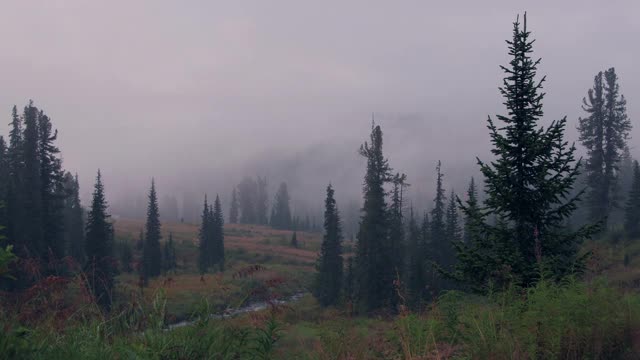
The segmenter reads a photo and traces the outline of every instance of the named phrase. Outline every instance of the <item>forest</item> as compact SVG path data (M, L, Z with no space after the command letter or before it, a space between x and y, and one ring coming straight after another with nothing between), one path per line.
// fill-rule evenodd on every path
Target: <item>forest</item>
M508 61L499 66L502 76L496 96L503 107L500 115L475 114L486 126L484 134L490 147L490 154L456 153L475 162L469 176L455 180L466 185L462 191L448 186L448 163L435 153L425 154L418 167L428 167L435 185L428 200L411 195L411 188L420 186L407 165L397 166L383 145L392 135L373 113L369 127L360 129L361 145L353 148L362 165L357 207L340 198L342 182L333 180L316 189L323 197L307 207L295 202L298 181L269 177L252 169L233 179L234 185L210 184L211 192L185 196L162 187L161 176L150 175L146 191L111 206L109 162L95 163L92 184L81 184L79 175L63 161L59 134L52 118L35 100L11 109L8 132L0 140L0 359L636 359L640 359L640 164L632 155L631 133L633 126L623 91L627 80L605 64L600 72L581 74L592 82L575 106L582 114L577 120L563 115L547 122L544 63L536 54L537 45L525 14L516 16L502 50ZM568 129L577 130L578 142L568 140ZM213 163L223 152L208 155Z

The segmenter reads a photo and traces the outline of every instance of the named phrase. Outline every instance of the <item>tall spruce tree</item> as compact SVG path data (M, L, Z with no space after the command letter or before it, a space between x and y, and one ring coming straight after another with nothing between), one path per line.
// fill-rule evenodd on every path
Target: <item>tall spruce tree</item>
M410 211L410 216L408 226L408 235L407 254L408 258L407 271L407 287L410 307L414 309L418 309L422 300L425 298L426 284L427 286L425 270L427 269L426 258L426 243L422 232L415 218L413 208Z
M212 220L212 233L211 237L212 241L212 264L217 265L220 271L224 271L225 263L224 238L224 223L223 214L219 197L217 194L214 202L213 211L211 212Z
M255 224L258 222L257 211L257 206L258 186L255 180L250 177L246 177L237 186L239 194L240 223L245 224Z
M445 269L450 269L453 263L454 257L453 245L447 236L446 211L446 200L445 190L443 187L443 179L444 175L441 170L441 163L439 160L436 169L437 180L436 183L436 195L434 199L434 206L431 212L430 235L430 249L432 253L432 259L436 266ZM447 285L442 280L439 275L432 271L431 279L433 290L437 292L443 289Z
M23 118L24 120L24 129L22 147L22 152L24 164L23 184L24 190L23 204L24 216L23 223L24 244L27 249L27 256L32 257L38 257L46 261L48 256L47 245L44 240L43 223L42 187L41 174L40 169L38 119L39 112L31 100L24 110Z
M270 223L273 228L278 229L292 229L292 221L290 207L289 205L290 199L288 192L286 183L283 181L280 185L275 197L275 199L272 211Z
M603 220L605 229L607 225L607 220L614 208L618 206L619 195L618 190L619 165L627 140L631 125L626 113L626 100L619 92L618 78L613 67L604 72L604 83L602 71L595 76L593 88L588 90L588 97L583 99L583 110L588 113L588 117L579 119L580 142L588 149L588 156L586 164L587 180L590 190L588 199L591 220Z
M479 209L479 205L477 195L477 190L473 176L470 181L469 186L467 190L467 197L466 201L467 207L467 212L473 213L475 214ZM465 215L464 218L464 224L463 241L466 243L470 243L473 232L473 216Z
M238 223L239 210L238 205L237 192L235 187L233 188L231 199L230 210L229 223L234 224Z
M143 252L143 260L144 276L145 284L151 278L159 276L162 271L162 257L160 241L161 241L161 227L158 203L154 179L152 179L151 186L148 197L147 217L145 226L146 230Z
M323 306L329 306L336 305L341 299L343 276L342 233L340 219L338 210L334 196L334 190L331 185L328 185L326 192L324 219L324 234L319 256L316 265L317 271L314 286L314 295L318 301Z
M205 194L203 210L201 217L201 222L199 232L199 250L198 265L200 273L202 274L206 273L212 262L210 257L212 246L211 247L212 238L211 240L212 217L208 203L206 194Z
M17 108L15 105L12 110L12 119L7 152L8 179L9 181L6 195L7 221L7 235L9 243L13 245L15 253L20 257L24 257L28 256L27 246L25 232L25 190L24 177L25 173L24 154L23 120L18 114Z
M68 253L77 263L84 264L84 238L83 211L80 200L79 191L79 184L77 176L73 176L68 171L63 178L66 196L64 206L64 225L65 243L68 249Z
M391 180L393 187L391 194L391 202L389 210L389 246L391 265L396 279L404 279L405 273L405 232L403 195L406 187L411 186L406 181L407 177L406 174L402 174L396 173ZM397 304L397 296L392 296L392 305L394 308Z
M66 250L64 231L64 204L66 196L64 188L63 179L62 163L59 157L59 149L53 144L57 137L57 130L53 130L52 124L48 116L39 110L38 117L38 156L40 163L40 174L41 192L42 214L44 241L48 254L59 260L65 256Z
M373 123L369 142L365 142L360 148L360 154L367 159L367 168L364 180L363 190L364 200L356 250L356 279L357 286L356 295L359 311L368 312L384 308L391 309L392 303L395 293L393 284L395 277L388 239L388 229L389 219L384 186L390 179L391 170L382 150L383 143L381 127Z
M628 196L625 211L625 219L624 226L627 236L631 239L636 239L640 238L640 166L637 160L635 160L633 168L633 179L631 189Z
M115 272L113 253L114 249L112 224L109 221L110 216L107 211L108 206L106 200L100 171L98 171L95 184L91 206L87 215L85 252L87 257L86 275L92 292L97 302L106 312L110 309L113 298L112 292Z
M552 122L548 128L539 127L538 120L543 116L542 103L545 94L540 92L544 79L536 81L536 70L541 60L531 60L532 46L525 16L523 28L517 19L513 25L513 39L507 42L512 59L509 65L501 67L506 74L500 92L505 98L508 115L497 117L504 124L498 128L490 117L488 123L495 160L489 163L477 160L484 176L487 196L482 211L470 213L468 206L462 207L465 214L473 217L473 224L479 228L474 233L470 244L456 243L458 260L453 277L483 291L491 284L498 287L513 282L525 286L531 286L540 279L541 267L554 280L581 268L584 259L577 256L580 241L594 232L595 226L584 227L576 232L570 232L563 228L563 223L576 208L577 198L566 198L574 185L580 163L575 163L574 155L575 147L568 145L564 138L566 118ZM488 224L485 217L496 215L496 225Z
M459 223L458 206L456 201L457 197L454 191L451 191L449 202L447 207L446 218L446 236L449 242L453 243L458 242L462 240L462 236L460 227ZM454 246L451 246L452 251Z

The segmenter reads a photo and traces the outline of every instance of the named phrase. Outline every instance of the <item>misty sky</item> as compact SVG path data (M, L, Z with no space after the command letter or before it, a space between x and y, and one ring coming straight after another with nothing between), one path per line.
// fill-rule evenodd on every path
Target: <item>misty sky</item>
M9 123L12 104L23 107L30 98L51 117L58 130L65 168L80 174L84 194L89 192L96 169L101 167L110 193L146 187L151 175L156 177L161 190L181 191L184 186L224 193L256 164L267 170L271 157L283 160L285 165L306 154L319 154L321 163L341 162L335 173L307 167L311 173L282 175L300 184L312 183L322 196L320 184L352 177L349 192L358 192L362 173L349 173L359 161L355 150L368 134L372 111L382 125L390 164L408 175L413 188L430 187L436 160L443 159L450 181L478 155L487 155L486 117L504 111L498 91L502 76L499 66L508 60L504 40L510 37L516 14L528 11L529 26L536 40L535 55L544 58L538 73L547 75L545 121L568 115L573 140L582 99L598 71L614 66L620 78L621 90L628 100L628 113L635 126L640 116L640 71L637 65L640 3L636 1L371 1L215 1L113 0L107 1L3 0L0 6L0 107ZM640 156L640 131L637 125L632 132L632 154ZM279 174L269 174L275 183Z

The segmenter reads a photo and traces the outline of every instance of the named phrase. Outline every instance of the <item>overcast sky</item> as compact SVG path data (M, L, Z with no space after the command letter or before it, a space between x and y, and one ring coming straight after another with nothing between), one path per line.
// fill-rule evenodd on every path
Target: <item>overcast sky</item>
M545 122L567 115L570 123L570 139L574 139L581 101L598 71L614 66L620 78L621 90L628 100L628 113L635 126L640 114L640 72L635 65L640 48L640 1L621 1L217 1L111 0L107 1L3 0L0 6L0 108L9 123L12 104L22 107L30 98L50 116L58 130L65 168L80 174L83 190L89 191L96 168L101 168L112 191L143 184L153 175L164 188L177 188L177 179L200 186L210 180L212 191L227 192L228 188L215 188L223 179L235 181L246 165L273 153L285 156L307 152L316 145L350 150L336 161L358 159L354 152L367 135L372 111L379 115L385 134L386 152L395 167L409 175L423 171L429 174L439 158L455 173L456 164L471 164L475 155L487 154L488 138L485 127L487 115L504 112L498 90L502 76L499 66L509 60L504 40L509 38L516 15L527 10L529 27L536 39L535 55L543 58L539 74L549 76L546 85ZM317 183L335 182L336 173L313 174ZM635 127L632 142L634 155L640 155L640 131ZM430 174L412 178L424 184Z

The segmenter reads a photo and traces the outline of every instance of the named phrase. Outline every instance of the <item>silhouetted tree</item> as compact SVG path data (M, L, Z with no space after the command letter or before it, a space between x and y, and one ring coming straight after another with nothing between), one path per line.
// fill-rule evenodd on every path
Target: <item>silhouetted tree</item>
M64 211L64 224L65 242L68 247L68 254L75 259L78 263L83 264L85 259L84 252L84 237L83 210L81 206L79 192L79 184L77 176L73 176L68 171L64 178L64 182L66 197Z
M314 286L314 295L322 306L328 306L335 305L340 301L342 288L343 274L342 241L342 234L339 214L334 197L334 190L330 184L326 189L327 194L325 202L324 223L324 234L319 256L316 265L317 271Z
M238 218L239 212L237 195L236 188L234 187L231 198L230 211L229 222L233 224L239 223L238 222Z
M273 207L271 215L270 223L273 228L278 229L292 229L292 224L291 213L289 203L290 200L288 192L286 183L282 182L280 185L275 197L275 201Z
M212 214L212 230L211 238L212 240L212 265L217 265L220 271L224 271L225 262L224 239L224 223L223 214L219 197L217 194L215 199Z
M467 192L467 198L466 202L468 210L468 212L475 213L479 210L479 207L477 195L477 191L474 178L472 177L470 181L469 186ZM464 220L464 226L463 241L466 243L470 243L473 231L473 223L472 216L465 215Z
M86 242L85 251L87 258L87 262L86 273L92 293L95 297L98 304L107 311L110 309L113 298L112 292L114 281L115 270L113 254L113 230L112 225L109 221L110 216L107 212L108 206L106 200L100 171L98 171L94 188L93 197L90 209L87 216L86 233Z
M618 193L618 166L621 159L621 154L624 150L631 125L626 113L626 100L619 92L618 78L613 67L604 72L604 84L603 80L603 73L599 71L594 80L594 87L588 91L588 97L583 99L583 108L590 116L579 119L580 142L588 149L588 156L586 164L587 179L590 190L588 200L591 220L603 220L605 229L607 218L613 209L617 207Z
M155 182L152 178L151 187L149 193L148 200L147 217L145 226L146 230L143 252L143 263L145 284L151 278L159 276L162 271L162 258L160 240L161 242L161 226L158 205L157 196L155 186Z

